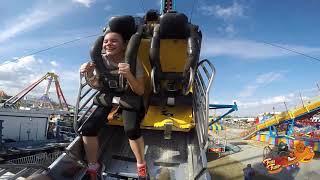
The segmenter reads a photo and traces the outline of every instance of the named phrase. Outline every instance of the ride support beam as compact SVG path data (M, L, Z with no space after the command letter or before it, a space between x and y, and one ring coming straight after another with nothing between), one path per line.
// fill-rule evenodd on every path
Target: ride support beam
M286 133L286 135L291 136L293 135L294 131L293 126L294 128L294 123L295 119L293 118L289 124L288 122Z
M278 136L278 132L277 131L276 126L269 126L269 133L270 137L274 137Z
M18 101L21 99L33 89L45 79L48 77L48 73L45 75L37 81L32 84L31 85L24 89L16 95L9 99L3 104L11 106L13 105Z
M60 86L60 84L57 78L55 78L55 81L56 91L60 105L62 109L68 110L68 105L66 101Z
M217 122L229 114L233 112L238 110L236 102L235 101L233 105L229 105L215 104L209 104L209 109L218 109L231 108L230 110L221 116L209 123L209 127L210 126L216 122Z

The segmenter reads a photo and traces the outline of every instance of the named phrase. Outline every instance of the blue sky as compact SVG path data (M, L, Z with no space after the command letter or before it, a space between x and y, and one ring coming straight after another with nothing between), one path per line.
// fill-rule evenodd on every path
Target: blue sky
M207 0L197 0L192 12L193 0L177 0L177 10L186 14L190 18L192 13L192 23L199 25L203 33L203 40L201 58L208 58L216 66L217 74L211 91L210 100L213 103L229 104L236 100L239 106L238 115L252 115L266 111L271 111L274 106L278 112L284 109L284 100L290 108L299 104L300 92L304 102L319 94L316 83L320 84L319 75L320 62L285 50L268 45L262 42L272 43L320 58L320 20L319 1L302 1L294 0L272 1L234 0L229 1ZM86 36L100 33L109 18L115 15L129 15L142 16L147 9L160 9L160 1L142 0L129 1L123 0L32 0L26 1L10 0L2 0L0 4L0 64L42 49L67 41ZM56 48L31 56L26 57L18 61L0 66L0 88L10 95L14 94L49 71L55 72L59 75L62 88L68 102L74 105L78 86L78 70L80 65L89 59L89 49L96 38L92 37ZM45 83L34 92L43 92Z

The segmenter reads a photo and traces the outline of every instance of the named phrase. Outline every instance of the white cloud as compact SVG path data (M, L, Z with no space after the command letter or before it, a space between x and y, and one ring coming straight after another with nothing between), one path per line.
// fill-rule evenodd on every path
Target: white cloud
M79 74L79 70L76 69L72 71L64 71L60 73L63 75L63 79L69 81L73 81L78 82L79 80L80 75Z
M44 4L33 7L32 9L17 15L18 17L14 19L9 19L6 25L6 27L1 30L0 37L0 42L3 42L9 40L9 39L14 37L19 34L29 31L41 26L42 25L56 17L62 14L66 11L67 7L62 6L64 5L49 4L43 5Z
M42 69L43 64L38 60L33 57L35 56L28 56L18 61L6 64L0 66L0 85L1 89L7 89L9 94L12 95L17 93L16 89L20 89L21 92L23 86L25 86L29 85L33 82L40 78L41 74L43 74ZM16 90L12 90L12 88L14 89Z
M277 96L273 97L261 100L260 104L271 104L282 103L286 101L287 102L291 101L290 100L288 97L284 96Z
M57 65L59 64L55 61L50 61L50 64L55 67L59 66Z
M250 100L246 99L236 100L238 107L239 111L237 114L242 116L243 115L249 115L254 116L260 113L267 112L272 112L273 110L279 112L290 110L297 108L302 106L301 98L300 96L300 92L295 92L293 93L289 93L285 95L279 95L271 97L268 97L262 98L258 100ZM316 95L317 90L315 89L308 89L303 91L303 92L307 92L311 91L314 92L309 95L306 95L302 96L303 103L306 104L313 100L317 97Z
M289 92L288 97L294 97L294 93L290 93Z
M249 83L244 89L245 90L240 91L239 96L242 97L249 97L253 95L257 89L261 87L262 86L266 86L271 83L280 79L283 77L282 73L270 72L266 73L265 73L258 76L256 78L254 81L254 82Z
M261 104L257 101L251 102L239 102L238 100L237 105L242 108L239 109L246 108L251 108L259 106Z
M112 7L111 5L106 5L104 8L104 10L109 11L113 8Z
M218 31L225 33L230 36L236 34L237 31L233 24L234 24L234 20L239 19L237 18L245 17L245 6L244 6L240 4L235 1L230 5L228 6L214 5L210 5L206 3L202 2L201 3L199 9L199 10L203 15L208 16L213 16L219 19L223 19L224 25L221 26L223 27L218 27Z
M275 97L271 97L260 100L254 101L243 101L237 102L238 107L239 111L238 114L241 115L249 115L254 116L261 113L266 112L272 112L274 107L274 110L278 112L285 111L286 109L285 105L283 100L287 97L281 96L277 96Z
M10 38L23 31L25 31L36 25L37 25L49 20L53 15L49 13L45 12L47 11L36 10L27 16L23 16L25 17L22 20L22 16L18 19L14 25L10 26L2 31L0 34L0 42L2 42Z
M142 17L146 14L143 12L138 12L140 13L136 13L135 15L141 17Z
M9 41L5 43L0 43L0 54L5 57L7 53L8 54L16 54L17 52L21 52L24 54L29 54L35 50L38 50L45 49L52 46L59 44L61 44L61 42L65 42L66 40L70 40L94 34L98 34L98 30L100 30L100 27L89 27L91 28L72 29L64 30L57 32L56 32L54 36L50 35L43 37L22 38L17 41ZM87 38L67 45L69 46L62 46L62 48L69 48L72 46L84 45L87 47L91 46L92 42L94 41L96 37L90 37L92 38ZM87 33L80 34L78 33L81 32L85 32Z
M201 13L204 15L210 16L214 16L218 18L221 18L225 20L229 20L233 18L242 17L244 16L244 11L245 7L243 5L239 4L235 1L233 1L232 5L223 7L224 6L218 5L210 5L203 2L201 3L199 8Z
M232 5L228 7L223 7L219 5L215 6L215 15L219 17L226 18L239 17L243 16L244 10L243 6L234 1Z
M311 98L307 96L302 96L302 98L301 96L302 100L307 100L305 101L311 100Z
M277 80L281 78L282 76L282 74L281 73L269 72L258 76L256 79L256 83L259 84L267 84L272 83L272 82Z
M29 71L33 70L33 69L36 65L41 63L41 62L37 60L32 56L28 56L23 58L18 61L9 63L8 61L4 62L4 65L0 66L0 73L4 73L0 76L1 80L4 76L13 77L8 74L7 76L6 73L18 72L25 71ZM4 79L6 79L5 77Z
M233 25L231 24L230 24L225 28L225 32L227 32L229 34L234 34L236 31Z
M79 3L89 8L91 5L95 0L73 0L73 2Z
M56 70L54 69L50 69L49 73L50 72L55 73L56 75Z
M248 85L243 89L245 90L242 90L239 94L240 97L248 97L253 95L251 94L255 94L254 93L259 86L257 85Z
M238 59L265 59L277 57L293 56L298 54L278 48L263 43L250 40L240 39L233 39L211 38L204 38L203 46L201 51L203 56L214 56L212 57L221 56L229 56L234 57ZM290 49L294 49L294 50L308 54L320 54L320 47L311 47L295 45L285 45L279 44L280 46L284 46Z
M222 34L225 34L227 38L228 37L233 37L233 34L234 36L237 32L237 31L233 24L229 23L224 24L226 25L222 25L218 27L217 26L217 31Z

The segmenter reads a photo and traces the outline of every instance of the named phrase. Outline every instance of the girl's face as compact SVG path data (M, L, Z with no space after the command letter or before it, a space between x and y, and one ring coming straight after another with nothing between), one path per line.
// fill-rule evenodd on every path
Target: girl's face
M110 57L115 57L124 55L125 49L126 47L123 39L121 35L117 33L113 32L110 32L105 35L103 43L103 48L105 51L107 56Z

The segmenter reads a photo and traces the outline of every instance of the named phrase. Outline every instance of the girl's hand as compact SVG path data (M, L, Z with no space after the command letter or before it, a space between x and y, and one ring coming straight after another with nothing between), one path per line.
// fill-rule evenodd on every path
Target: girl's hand
M80 68L80 73L85 74L83 73L88 73L92 74L94 70L95 66L96 65L92 62L89 62L82 64Z
M130 73L131 75L130 66L128 63L119 63L118 65L119 71L118 69L118 73L122 75L126 78L127 78Z

